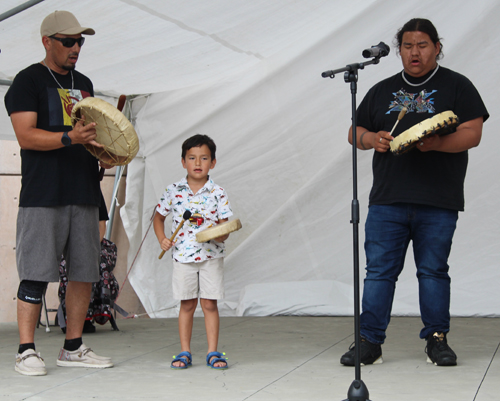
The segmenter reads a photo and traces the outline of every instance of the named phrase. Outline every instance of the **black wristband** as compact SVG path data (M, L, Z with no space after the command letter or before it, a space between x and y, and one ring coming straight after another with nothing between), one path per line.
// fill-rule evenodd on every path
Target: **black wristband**
M68 134L68 131L67 131L65 132L64 132L61 138L61 140L62 144L66 147L71 145L72 143L72 141Z

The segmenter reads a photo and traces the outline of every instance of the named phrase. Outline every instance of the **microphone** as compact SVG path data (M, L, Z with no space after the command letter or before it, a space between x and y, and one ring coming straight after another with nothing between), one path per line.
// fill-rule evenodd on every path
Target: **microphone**
M373 46L369 49L367 49L363 50L362 55L364 58L377 57L384 57L388 55L390 51L390 47L383 42L381 42L377 45Z

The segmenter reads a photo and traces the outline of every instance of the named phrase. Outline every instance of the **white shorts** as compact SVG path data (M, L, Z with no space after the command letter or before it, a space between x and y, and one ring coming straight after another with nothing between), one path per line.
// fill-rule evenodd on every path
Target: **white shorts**
M224 299L223 257L220 258L211 259L198 263L182 263L173 261L173 273L172 277L173 291L173 299L184 300L194 299L199 297L205 299Z

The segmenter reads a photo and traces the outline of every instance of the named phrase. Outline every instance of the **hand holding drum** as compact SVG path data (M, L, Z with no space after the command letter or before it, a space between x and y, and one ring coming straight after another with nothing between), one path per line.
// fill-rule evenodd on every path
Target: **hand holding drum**
M96 136L95 141L102 146L98 147L89 144L85 144L86 149L102 162L110 166L125 166L135 157L139 149L139 141L133 126L130 122L119 109L123 107L126 97L121 97L117 108L101 99L92 97L87 97L77 103L73 108L71 114L71 120L73 128L80 121L84 121L84 124L95 123Z
M191 216L191 212L188 210L184 212L182 220L173 234L170 238L171 243L172 242L176 236L179 231L182 227L185 221L188 220ZM158 258L161 260L166 251L163 250L159 256Z
M447 110L449 111L442 112L415 125L399 135L391 142L390 146L391 152L397 155L403 154L409 151L420 141L432 135L446 135L455 132L456 128L459 124L459 120L452 110Z

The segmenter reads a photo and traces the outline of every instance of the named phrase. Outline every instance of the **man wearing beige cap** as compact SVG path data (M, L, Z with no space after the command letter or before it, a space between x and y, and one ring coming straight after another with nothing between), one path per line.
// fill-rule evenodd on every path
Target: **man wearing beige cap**
M41 300L49 282L58 282L61 254L66 257L69 282L66 295L67 317L66 339L57 359L57 366L103 368L114 366L109 358L99 356L82 343L82 331L91 294L91 284L99 280L98 264L100 251L98 221L98 211L101 199L98 161L81 145L88 143L101 146L94 141L96 135L94 123L84 125L80 121L72 128L70 115L73 105L83 98L93 95L93 84L87 77L74 69L85 39L81 34L94 35L94 29L81 26L73 14L66 11L55 11L44 19L41 26L41 35L46 54L44 60L29 67L18 73L5 97L5 104L21 149L22 165L22 185L19 205L16 240L16 258L20 281L17 304L20 343L14 370L24 375L35 376L48 374L44 362L35 348L34 336L41 306Z

